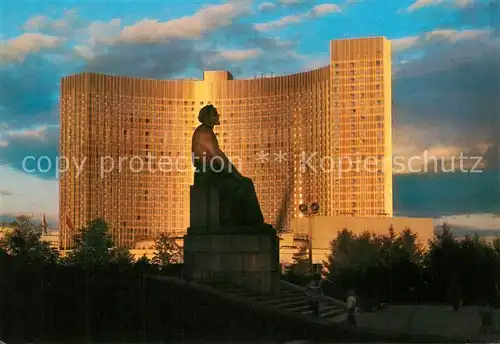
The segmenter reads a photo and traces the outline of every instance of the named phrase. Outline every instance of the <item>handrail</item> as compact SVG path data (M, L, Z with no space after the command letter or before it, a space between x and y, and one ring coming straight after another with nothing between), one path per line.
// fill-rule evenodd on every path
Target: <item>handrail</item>
M347 303L346 303L342 301L328 296L322 295L315 296L318 300L326 302L335 305L335 306L347 309ZM280 283L285 286L289 288L303 293L306 294L308 293L308 289L306 287L302 287L280 279Z

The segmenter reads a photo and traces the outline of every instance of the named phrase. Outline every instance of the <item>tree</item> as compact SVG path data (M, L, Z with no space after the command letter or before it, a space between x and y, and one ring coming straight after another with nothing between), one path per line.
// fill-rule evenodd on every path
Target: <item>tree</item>
M439 233L438 231L430 242L429 249L424 261L424 270L429 288L428 292L434 293L431 297L437 300L453 299L455 303L460 297L460 275L459 277L460 246L454 237L450 227L444 222Z
M417 235L412 232L410 228L404 228L397 236L393 236L389 246L385 248L390 258L390 264L388 264L389 300L406 300L411 299L413 302L417 296L417 290L421 289L423 285L422 263L423 251L422 247L417 242ZM387 257L387 253L384 255Z
M327 278L335 283L334 293L340 297L341 295L345 296L348 289L355 289L358 294L376 292L373 287L368 281L373 281L377 277L379 248L378 250L377 239L369 230L356 236L352 231L344 228L330 244L331 253L328 256L326 267L328 274Z
M58 256L57 252L50 248L50 243L41 241L42 230L42 226L34 222L30 216L22 215L17 217L13 223L13 231L7 234L4 239L0 241L0 245L6 254L22 259L30 261L37 261L54 262L57 260Z
M146 267L150 265L151 264L151 260L145 255L144 255L138 259L137 260L135 263L136 266L139 267Z
M294 254L293 253L292 259L293 263L289 266L287 268L286 274L307 275L309 274L310 267L309 256L309 251L307 246L300 246Z
M171 237L168 233L162 233L155 242L154 248L155 250L154 256L152 260L153 264L158 265L161 269L165 268L169 265L179 263L182 261L182 251L180 247L177 243L175 238Z
M499 274L499 269L497 256L492 246L487 244L480 239L477 234L472 237L467 237L459 243L460 249L459 258L460 274L460 278L463 288L463 293L464 301L475 304L480 303L492 302L496 295L496 284Z
M108 234L108 227L106 223L103 219L97 219L87 223L87 224L74 238L75 245L73 250L69 254L69 259L74 262L86 266L104 265L110 263L111 254L110 250L113 245L111 237Z
M397 234L391 225L386 235L376 235L369 230L357 235L346 229L339 232L336 238L331 243L331 249L326 266L328 271L328 279L336 284L334 293L339 296L344 296L348 289L354 288L358 294L374 301L381 300L407 300L414 297L413 293L417 286L423 283L420 264L422 255L422 251L416 240L416 235L408 228Z
M120 266L125 266L123 267L131 266L134 262L134 258L132 254L130 252L128 248L124 247L114 247L110 252L110 261Z
M152 264L151 260L144 255L141 257L134 263L135 269L144 273L152 273L156 271L157 271L157 266L153 264Z

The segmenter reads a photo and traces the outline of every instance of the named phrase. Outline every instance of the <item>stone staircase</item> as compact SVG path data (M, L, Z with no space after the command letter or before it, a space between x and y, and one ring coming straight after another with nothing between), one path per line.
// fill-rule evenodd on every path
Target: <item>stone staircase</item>
M205 284L224 293L228 294L257 303L268 308L272 308L288 312L297 313L302 315L314 317L313 312L310 308L307 296L302 288L281 280L280 292L279 295L260 295L246 290L242 288L224 283L213 283ZM322 296L320 299L319 318L326 320L337 316L347 312L343 302L328 297Z
M321 306L319 316L314 316L309 308L308 299L305 293L305 288L280 280L280 292L276 295L268 295L258 294L224 282L199 282L194 280L168 276L148 275L147 279L163 281L168 285L185 290L193 291L210 301L215 308L222 304L223 313L215 311L210 317L216 316L227 322L227 318L234 317L238 319L243 315L250 315L245 321L256 326L261 326L262 335L289 336L296 338L307 338L319 342L335 340L335 342L354 342L431 343L446 343L463 342L463 338L450 338L439 335L405 333L359 326L353 327L338 319L338 316L346 313L346 304L342 301L323 296L318 297ZM228 308L228 304L233 305Z

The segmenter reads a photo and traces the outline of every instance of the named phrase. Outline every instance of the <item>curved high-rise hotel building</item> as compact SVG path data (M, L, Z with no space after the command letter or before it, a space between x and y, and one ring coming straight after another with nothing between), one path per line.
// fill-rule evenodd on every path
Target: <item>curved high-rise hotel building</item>
M293 75L236 80L226 71L206 71L202 80L152 80L88 73L69 76L62 79L60 104L61 118L60 154L71 160L68 171L60 175L60 221L61 249L71 249L71 237L75 230L84 226L88 221L102 216L109 225L115 244L130 247L138 240L156 237L160 232L184 233L189 225L189 189L193 176L191 164L191 138L200 108L208 104L216 106L221 115L221 124L216 130L221 147L243 173L254 180L260 203L267 222L286 228L293 217L299 216L299 203L319 201L321 215L375 217L392 216L391 57L390 41L382 37L369 38L334 40L330 42L330 64L322 68ZM81 169L76 168L74 161L84 165Z

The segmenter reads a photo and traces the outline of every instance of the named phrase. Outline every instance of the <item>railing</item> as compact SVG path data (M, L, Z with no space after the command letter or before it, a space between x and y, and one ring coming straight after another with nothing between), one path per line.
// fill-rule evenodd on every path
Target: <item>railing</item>
M347 312L347 303L343 302L343 301L332 298L328 296L323 295L319 295L315 297L320 301L333 305L337 307L346 309ZM308 288L299 286L283 280L280 280L280 284L284 287L288 289L293 290L300 292L301 292L307 295L308 293Z

